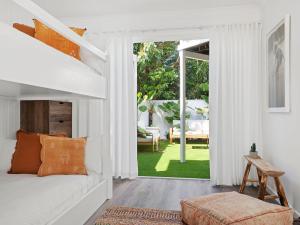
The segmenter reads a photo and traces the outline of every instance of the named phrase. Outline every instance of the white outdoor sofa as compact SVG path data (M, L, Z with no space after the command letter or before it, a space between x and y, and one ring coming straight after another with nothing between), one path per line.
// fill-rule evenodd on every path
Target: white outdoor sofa
M186 120L186 134L185 132L186 139L195 140L199 139L204 140L207 144L208 146L209 142L209 120ZM173 143L174 139L180 139L180 130L179 126L180 122L179 120L174 120L173 123L173 128L170 128L170 132L169 137L170 139L170 143Z

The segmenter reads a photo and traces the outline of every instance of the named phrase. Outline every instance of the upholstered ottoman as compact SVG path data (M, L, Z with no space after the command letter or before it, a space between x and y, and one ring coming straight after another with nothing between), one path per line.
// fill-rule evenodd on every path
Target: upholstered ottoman
M182 215L183 222L189 225L262 225L293 225L293 214L292 209L278 205L267 203L257 199L235 192L227 192L225 193L221 193L205 196L190 200L185 200L181 201Z

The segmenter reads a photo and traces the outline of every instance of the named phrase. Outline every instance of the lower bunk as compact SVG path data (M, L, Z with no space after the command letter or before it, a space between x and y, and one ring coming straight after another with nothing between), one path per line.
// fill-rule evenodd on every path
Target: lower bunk
M67 101L73 103L72 110L64 111L65 103L58 101L59 108L51 108L47 111L55 112L53 118L61 120L67 116L72 120L67 124L71 125L72 132L68 138L61 128L57 131L52 131L57 135L49 135L50 131L42 134L31 131L20 130L24 110L20 110L21 101L13 99L0 99L0 225L83 225L107 199L112 198L112 186L111 163L109 147L109 140L105 118L107 108L104 100L94 100L76 99ZM47 169L45 174L37 174L43 164Z
M34 175L24 174L7 174L6 171L0 171L0 197L1 201L0 210L0 224L11 225L19 224L30 225L43 225L47 224L56 225L83 225L88 219L105 201L108 197L107 188L107 181L101 177L101 175L95 173L91 173L87 176L71 175L59 175L44 177L38 177Z

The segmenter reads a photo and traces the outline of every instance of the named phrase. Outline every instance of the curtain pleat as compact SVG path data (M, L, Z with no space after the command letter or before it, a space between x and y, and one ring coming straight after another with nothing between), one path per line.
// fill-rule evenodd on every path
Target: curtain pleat
M241 183L244 167L243 155L248 154L250 147L253 142L257 143L257 147L261 146L261 99L259 78L261 74L261 25L257 24L245 24L241 25L227 25L215 27L212 31L210 45L210 140L211 162L211 180L214 185L236 185Z
M111 114L111 135L111 149L113 165L113 173L114 177L129 178L134 178L138 175L137 162L137 140L136 131L137 127L136 96L136 83L135 72L133 64L133 45L132 40L126 36L115 37L111 39L109 50L110 60L110 98L111 106L110 110Z

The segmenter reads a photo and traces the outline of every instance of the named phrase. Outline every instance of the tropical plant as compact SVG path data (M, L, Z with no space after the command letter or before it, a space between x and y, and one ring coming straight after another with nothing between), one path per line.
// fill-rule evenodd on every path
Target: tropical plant
M197 114L198 114L207 119L208 117L209 112L209 108L207 107L198 108L196 107L195 109Z
M178 52L176 49L179 42L146 42L144 43L138 43L134 45L134 53L138 56L137 69L137 74L138 92L141 92L143 96L145 95L149 95L149 93L155 91L155 96L153 96L153 100L164 99L178 99L178 83L179 79L178 60Z
M142 112L149 112L149 126L151 126L156 107L153 100L179 100L179 55L177 49L179 42L175 41L168 41L164 42L154 42L134 43L134 54L138 56L137 69L137 79L138 93L137 98L138 108L140 113L138 117L139 119ZM187 59L186 64L186 89L188 90L186 94L187 99L202 99L208 102L209 86L209 66L208 62L191 59ZM175 102L161 104L159 107L168 114L165 119L171 126L174 120L179 120L179 104Z
M250 152L256 152L256 144L254 142L251 146Z
M180 120L180 106L178 102L170 101L169 102L165 102L157 107L159 107L159 108L167 114L164 118L172 127L173 125L173 121L176 120ZM190 118L190 113L188 112L187 111L185 117L188 118Z
M149 126L152 126L153 120L153 115L155 112L155 104L153 100L154 97L156 93L155 91L151 91L150 90L149 95L145 95L143 96L141 92L138 92L137 96L137 100L138 108L140 112L144 112L148 111L149 115ZM140 113L138 117L138 121L140 119L141 113Z
M209 92L209 65L207 61L202 61L191 59L187 59L186 64L186 90L188 90L186 94L188 99L200 99L205 100L208 104Z
M179 99L179 57L177 49L179 42L173 41L168 41L164 42L152 42L138 43L134 44L134 54L138 56L137 70L138 78L137 76L138 92L142 93L142 96L149 95L150 91L155 91L155 96L153 96L153 100L175 100ZM186 94L187 99L202 99L208 102L209 86L208 84L209 80L209 66L208 62L191 59L187 59L186 64L186 89L188 90Z

